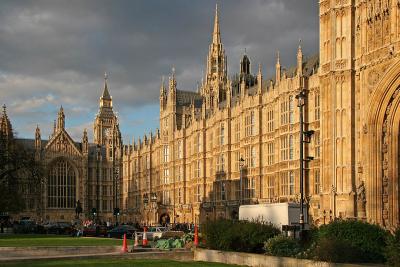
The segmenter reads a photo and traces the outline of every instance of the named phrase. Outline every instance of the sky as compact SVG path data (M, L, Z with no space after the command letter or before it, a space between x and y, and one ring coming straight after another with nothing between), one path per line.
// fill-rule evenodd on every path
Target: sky
M66 118L66 129L74 140L81 140L84 129L88 129L89 141L93 140L93 124L104 82L104 72L108 73L108 87L113 99L114 110L118 115L124 143L130 143L133 137L137 138L156 130L159 125L159 89L162 76L169 77L174 66L178 89L195 91L204 71L208 47L211 41L216 1L212 0L84 0L20 0L1 0L0 5L0 105L5 104L14 129L20 138L33 138L36 126L40 127L43 139L47 139L53 129L53 122L62 104ZM221 36L228 60L228 74L238 73L240 58L245 50L251 61L253 74L257 72L260 62L264 77L273 77L277 51L280 51L281 65L289 67L295 64L297 48L300 40L305 56L311 56L318 52L318 0L218 0Z

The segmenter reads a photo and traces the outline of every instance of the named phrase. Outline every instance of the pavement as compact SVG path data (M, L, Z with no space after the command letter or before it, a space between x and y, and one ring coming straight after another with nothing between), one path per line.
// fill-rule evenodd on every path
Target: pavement
M10 253L6 256L7 255L0 255L0 262L27 261L38 260L61 259L72 259L105 258L124 258L128 259L132 258L139 259L149 259L153 258L162 259L172 259L179 260L192 261L194 256L192 251L183 249L177 249L169 251L162 251L154 249L148 248L139 248L129 252L121 252L95 253L72 254L58 255L17 255Z

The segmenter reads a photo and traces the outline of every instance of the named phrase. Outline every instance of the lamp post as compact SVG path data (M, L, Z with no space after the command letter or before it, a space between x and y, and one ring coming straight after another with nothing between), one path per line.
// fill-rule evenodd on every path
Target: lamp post
M300 216L299 220L301 228L301 231L304 230L304 212L303 214L304 206L303 204L304 200L304 190L303 186L304 180L304 154L303 150L304 142L304 133L303 128L304 124L303 117L303 109L305 105L306 96L306 92L303 88L296 96L297 101L297 105L299 108L299 119L300 135L299 133L300 141L300 162L299 160L300 166Z
M242 191L243 183L243 169L245 160L241 157L239 162L240 172L240 192L239 207L242 203L243 197L243 189Z
M154 210L154 223L158 222L157 221L156 215L157 201L157 194L155 193L150 193L150 202L153 204L151 205Z
M147 226L148 222L148 211L147 213L145 210L149 201L149 197L147 193L144 193L143 196L144 210L144 214L147 214L146 216L146 220L145 221Z
M149 198L147 193L146 193L144 194L143 195L143 202L145 206L148 204Z
M96 149L97 163L96 183L96 198L97 220L98 220L100 208L99 195L100 195L99 190L100 192L99 178L100 174L100 170L99 166L101 157L100 156L100 145L97 145Z

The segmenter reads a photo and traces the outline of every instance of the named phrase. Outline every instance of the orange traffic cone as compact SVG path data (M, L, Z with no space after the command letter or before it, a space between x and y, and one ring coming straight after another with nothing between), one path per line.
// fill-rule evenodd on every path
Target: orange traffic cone
M143 247L146 247L148 245L147 234L147 228L145 227L144 226L143 239L142 243Z
M127 242L126 235L125 233L124 235L123 242L122 251L123 253L128 252Z
M134 249L138 247L139 246L138 237L137 233L135 232L134 248Z
M198 228L196 224L195 226L194 241L194 246L196 246L197 247L199 242L198 241Z

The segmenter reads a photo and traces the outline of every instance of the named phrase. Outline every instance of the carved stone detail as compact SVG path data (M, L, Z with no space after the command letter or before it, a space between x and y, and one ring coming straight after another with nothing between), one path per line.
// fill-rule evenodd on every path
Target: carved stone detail
M369 86L371 86L371 87L376 85L380 78L380 73L375 69L371 71L370 71L367 77L367 81Z
M400 92L400 88L397 88L393 94L386 108L385 112L383 125L382 130L382 155L381 153L382 163L382 216L384 225L388 225L389 213L389 188L390 184L389 173L389 166L388 157L389 159L388 151L390 135L390 127L388 127L388 122L391 112L393 112L392 108L393 102L396 99Z
M366 124L364 124L363 127L363 133L366 134L368 133L368 128Z

